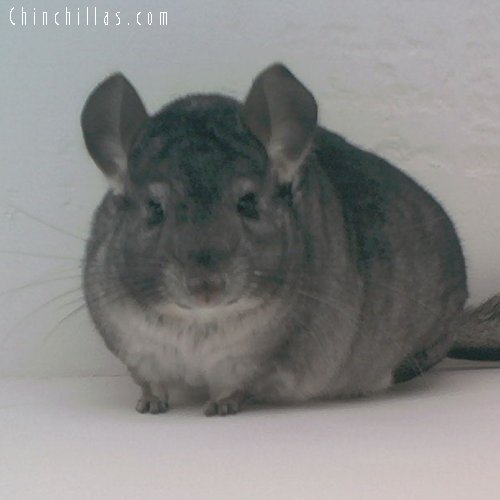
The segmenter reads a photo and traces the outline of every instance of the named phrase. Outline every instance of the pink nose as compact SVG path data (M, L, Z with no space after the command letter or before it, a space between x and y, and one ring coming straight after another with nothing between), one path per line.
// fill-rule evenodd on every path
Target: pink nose
M204 277L197 276L186 279L186 287L189 293L201 304L207 305L214 301L223 291L225 288L225 281L222 276L214 274L215 275L203 276Z

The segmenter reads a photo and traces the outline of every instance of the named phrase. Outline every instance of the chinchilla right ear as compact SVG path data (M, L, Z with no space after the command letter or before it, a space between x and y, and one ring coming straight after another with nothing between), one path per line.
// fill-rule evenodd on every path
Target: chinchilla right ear
M139 130L148 118L145 108L138 94L128 80L120 72L111 76L98 85L86 100L81 116L81 124L86 145L89 153L97 165L105 175L116 193L123 193L126 174L128 155L131 146Z
M293 182L301 164L309 151L317 124L317 105L312 93L283 65L278 63L269 67L257 76L243 105L242 116L244 122L256 138L262 143L266 150L279 180L284 183Z

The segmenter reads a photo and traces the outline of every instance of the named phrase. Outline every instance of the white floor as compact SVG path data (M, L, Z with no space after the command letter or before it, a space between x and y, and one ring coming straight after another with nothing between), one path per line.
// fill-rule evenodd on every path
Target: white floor
M120 377L37 380L0 380L0 499L43 500L104 499L109 500L146 499L351 499L500 500L500 363L474 364L447 362L444 366L421 379L396 388L386 395L364 400L318 404L300 408L252 408L236 416L206 418L198 407L176 407L164 416L138 415L133 409L138 392L129 379Z

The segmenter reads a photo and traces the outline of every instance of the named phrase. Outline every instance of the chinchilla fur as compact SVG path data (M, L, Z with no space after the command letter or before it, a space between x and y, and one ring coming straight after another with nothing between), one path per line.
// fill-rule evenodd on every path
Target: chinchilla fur
M369 394L418 375L448 355L500 358L500 305L497 297L477 310L464 310L467 292L464 258L454 226L439 203L413 180L386 161L355 146L317 124L317 105L311 93L282 65L276 63L257 76L244 103L219 95L190 95L172 102L150 118L135 90L121 74L112 75L92 92L82 112L82 126L87 149L112 186L96 211L86 252L83 282L88 309L108 348L123 362L143 391L136 408L141 412L159 413L167 410L169 389L177 385L205 388L209 394L206 415L236 413L247 398L265 402L293 402Z

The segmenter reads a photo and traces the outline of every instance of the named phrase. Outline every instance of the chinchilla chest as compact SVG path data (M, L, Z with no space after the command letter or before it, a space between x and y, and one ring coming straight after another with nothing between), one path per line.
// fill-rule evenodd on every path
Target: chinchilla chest
M112 328L118 345L117 355L135 375L141 379L160 383L171 382L181 382L194 387L217 387L237 379L246 380L258 371L259 359L264 347L254 323L252 327L250 322L212 319L191 320L147 317L143 312L129 305L107 309L107 322Z

